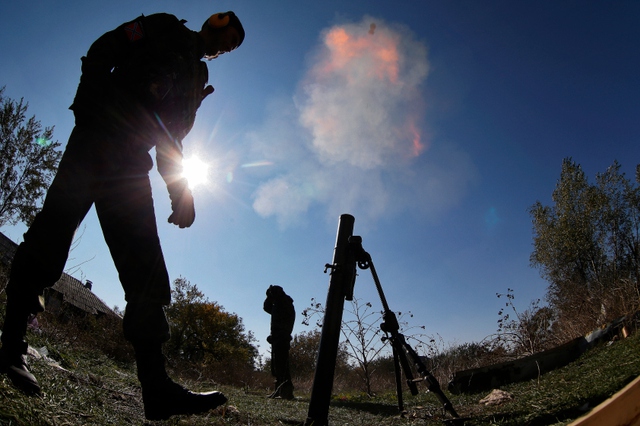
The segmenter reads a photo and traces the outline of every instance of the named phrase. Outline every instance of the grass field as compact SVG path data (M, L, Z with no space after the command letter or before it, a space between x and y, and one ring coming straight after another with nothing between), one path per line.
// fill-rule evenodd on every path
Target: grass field
M196 390L219 389L229 397L229 405L204 415L175 417L165 422L146 422L144 418L140 390L133 365L116 363L101 353L89 350L64 351L55 347L48 347L53 357L60 362L60 367L55 367L42 360L31 360L32 370L40 380L44 393L43 397L26 397L12 387L5 376L0 376L0 425L23 426L52 425L56 426L85 425L303 425L308 415L309 395L297 388L294 401L266 399L269 389L225 387L213 383L193 382L183 383ZM585 354L574 363L527 382L506 386L501 389L512 394L512 399L502 405L487 407L478 403L488 393L468 395L448 395L455 408L468 426L483 425L564 425L579 417L612 395L640 374L640 338L637 334L627 339L605 344ZM436 425L448 418L436 397L428 393L419 384L420 394L412 397L406 388L403 394L407 415L399 416L395 391L381 393L372 398L358 393L345 393L334 395L329 410L329 424L339 426L353 425L380 426L403 425ZM35 341L34 346L48 343Z

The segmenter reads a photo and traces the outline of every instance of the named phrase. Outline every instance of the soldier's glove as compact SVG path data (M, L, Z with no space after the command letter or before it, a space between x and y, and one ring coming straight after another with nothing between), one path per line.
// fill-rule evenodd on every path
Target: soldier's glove
M168 185L169 196L171 200L172 214L168 217L168 222L176 225L181 228L190 227L193 223L195 219L195 214L194 201L186 179L184 178Z
M204 100L206 97L214 92L214 90L213 86L209 85L205 87L202 92L202 96L201 100Z

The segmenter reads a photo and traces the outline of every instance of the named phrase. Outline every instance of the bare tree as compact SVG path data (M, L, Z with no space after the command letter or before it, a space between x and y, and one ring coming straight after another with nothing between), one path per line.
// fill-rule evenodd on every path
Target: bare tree
M553 310L547 306L540 306L540 299L533 300L527 309L522 312L518 311L514 303L515 296L513 289L508 288L506 294L496 293L497 297L506 299L505 306L499 311L498 328L497 332L494 336L494 342L504 348L509 355L516 358L530 355L548 349L561 342L556 341L553 334L553 329L555 318Z
M369 395L374 395L372 384L376 371L377 359L390 354L391 349L383 335L380 325L382 321L382 312L375 310L370 302L363 302L362 299L354 298L345 308L346 315L342 319L341 333L343 337L342 342L345 346L346 352L352 364L357 366L356 371L363 384L365 392ZM312 297L311 305L302 312L304 325L314 325L319 329L322 325L322 319L324 315L324 306ZM428 348L433 339L420 334L414 333L406 337L408 341L413 341L420 348ZM416 328L424 329L424 326L410 327L404 317L413 315L409 312L404 313L398 312L399 321L403 334Z

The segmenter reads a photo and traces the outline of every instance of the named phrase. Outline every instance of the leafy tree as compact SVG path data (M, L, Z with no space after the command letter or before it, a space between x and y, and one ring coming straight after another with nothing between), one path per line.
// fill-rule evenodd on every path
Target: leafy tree
M245 333L242 319L235 314L225 312L223 307L216 303L208 300L200 290L184 278L179 278L174 281L172 292L173 303L166 309L166 314L170 324L171 337L167 345L167 356L201 367L226 365L235 368L252 368L259 353L253 343L255 339L251 332Z
M529 210L533 220L534 250L531 256L532 266L539 268L542 276L548 281L547 300L558 315L558 324L568 339L584 333L604 322L637 309L640 285L640 190L636 184L627 180L616 162L603 173L596 174L596 184L590 184L581 167L570 159L565 159L562 165L561 176L552 195L553 205L548 207L537 201ZM640 178L640 167L635 174Z
M27 103L22 99L18 102L3 96L6 87L1 87L0 92L0 226L7 224L14 225L20 221L30 225L39 209L39 203L50 183L62 154L56 150L61 144L52 140L53 127L48 127L42 130L41 123L33 116L26 121Z
M321 331L316 329L309 332L303 332L293 336L289 356L291 374L298 380L302 380L306 378L313 378L316 366L316 359L319 348L321 336ZM336 363L336 373L345 372L349 370L348 361L348 355L343 343L339 345ZM271 361L267 360L267 364Z
M503 352L502 348L495 345L493 339L484 339L480 342L471 342L453 346L441 351L431 359L433 364L437 366L437 369L440 373L440 383L450 380L457 371L480 367L493 364L504 361Z
M318 352L321 334L319 330L314 330L309 332L303 332L293 336L289 353L290 369L292 376L301 377L312 377L315 370L316 357Z

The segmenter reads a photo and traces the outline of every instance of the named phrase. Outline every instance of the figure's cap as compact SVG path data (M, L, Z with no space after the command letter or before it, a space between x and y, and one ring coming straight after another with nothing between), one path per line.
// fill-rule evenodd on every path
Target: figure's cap
M203 26L208 26L214 29L218 29L226 27L231 26L237 30L239 37L238 47L241 45L245 37L245 32L243 27L238 17L231 10L226 12L216 13L210 16L205 22Z
M284 291L282 287L277 285L270 285L268 289L267 290L267 295L274 294L280 294L284 293Z

